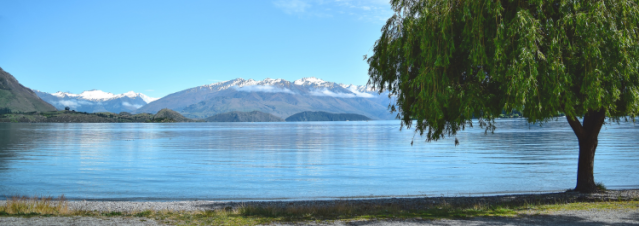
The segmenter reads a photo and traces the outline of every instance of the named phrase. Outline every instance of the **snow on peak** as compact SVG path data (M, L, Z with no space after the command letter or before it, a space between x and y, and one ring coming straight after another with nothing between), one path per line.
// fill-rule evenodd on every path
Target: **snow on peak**
M98 100L106 100L114 98L116 95L113 94L113 93L101 91L102 90L94 90L96 89L93 90L85 91L79 94L79 98L80 97L83 99L100 101Z
M282 79L273 79L267 78L263 80L264 81L258 82L262 85L273 85L284 82L288 82L286 80Z
M369 98L375 96L370 93L375 92L368 86L363 86L339 84L332 82L325 81L321 79L313 77L306 77L292 82L282 79L275 79L267 78L261 81L257 81L253 79L246 80L241 78L211 84L194 88L197 89L209 89L213 91L219 91L231 88L241 91L252 92L281 92L293 94L300 93L310 93L313 95L319 95L350 98L353 97L360 97ZM290 89L292 85L297 86L301 86L301 87Z
M140 93L139 95L147 104L157 100L161 98L156 98L150 97Z
M258 85L258 81L252 80L254 79L249 79L244 81L239 84L236 85L240 87L247 86L251 86Z
M306 78L299 79L294 81L294 84L297 85L322 85L327 82L323 80L318 78L312 77L304 77Z
M372 94L367 92L366 87L367 86L360 86L350 85L346 87L342 86L350 91L357 97L370 98L375 97Z
M73 94L65 92L58 91L58 92L51 94L52 95L60 98L69 97L76 97L80 95L74 94Z
M152 98L140 93L136 93L131 91L121 94L116 95L112 93L94 89L94 90L83 91L83 92L79 94L75 94L64 92L59 91L55 93L51 94L52 95L61 98L69 97L72 98L78 98L93 101L104 101L108 100L121 98L125 97L134 98L138 97L142 98L145 102L149 103L160 98Z
M241 78L215 83L213 83L202 87L207 87L211 89L222 90L227 89L234 86L240 87L249 86L253 86L257 85L262 86L270 86L282 84L289 84L290 82L286 80L282 79L275 79L267 78L261 81L253 80L255 79L250 79L246 80ZM300 79L294 81L293 84L305 86L309 85L314 86L326 86L334 83L325 81L321 79L313 77L308 77Z
M236 86L241 83L247 81L242 78L236 78L236 79L225 81L213 83L208 85L202 86L200 87L205 87L210 89L221 90L227 89L233 86Z
M128 91L130 92L127 92L116 96L126 96L132 98L138 97L141 94L138 94L132 91Z
M117 95L116 94L114 98L120 98L125 97L134 98L139 97L144 100L143 101L147 103L147 104L156 100L160 98L155 98L149 97L141 93L136 93L132 91L130 91L122 94Z
M338 85L346 89L352 90L356 90L360 92L375 92L375 91L371 86L365 85L361 85L345 84L340 84L342 83L338 84Z
M212 90L224 90L233 87L237 87L260 86L273 86L284 83L288 83L288 81L281 79L273 79L267 78L261 81L257 81L253 79L246 80L241 78L215 83L203 86Z

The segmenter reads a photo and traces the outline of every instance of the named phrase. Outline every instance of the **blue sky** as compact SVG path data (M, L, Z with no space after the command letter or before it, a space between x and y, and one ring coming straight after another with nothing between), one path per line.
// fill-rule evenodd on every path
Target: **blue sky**
M209 0L205 1L113 0L106 1L66 0L0 0L0 67L12 74L25 86L47 92L60 91L78 93L85 90L96 89L114 93L132 91L144 93L153 97L159 97L188 88L241 77L247 79L280 78L294 80L304 77L315 77L334 82L363 85L368 81L368 67L362 56L371 53L374 43L379 37L381 27L392 14L388 0L280 0L234 1Z

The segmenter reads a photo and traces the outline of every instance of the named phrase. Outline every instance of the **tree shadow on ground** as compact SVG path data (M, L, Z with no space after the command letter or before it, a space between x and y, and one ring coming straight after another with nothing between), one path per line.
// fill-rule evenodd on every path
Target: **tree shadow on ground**
M635 221L639 222L639 212L637 212L629 214L629 216L625 218L623 218L624 220Z
M588 226L611 225L615 226L628 225L639 225L639 213L630 214L629 212L628 217L618 219L603 217L606 220L594 219L589 217L560 215L521 215L518 217L481 217L466 219L442 220L423 220L387 221L369 221L347 222L343 222L343 225L364 226L379 226L408 225L406 226L429 225L454 226L461 225L477 226L498 225L579 225Z
M340 222L336 224L362 225L467 225L551 225L555 224L564 225L599 225L603 224L614 225L619 221L623 225L639 225L638 214L631 212L626 212L609 223L604 212L602 217L592 217L578 210L576 215L521 215L521 211L531 210L536 213L536 209L547 205L575 203L590 203L624 201L636 200L636 192L620 191L597 194L582 194L573 192L524 195L509 195L482 197L437 197L415 198L392 198L348 200L280 201L236 203L214 203L201 205L197 207L213 210L217 209L236 210L229 214L245 218L268 219L285 224L300 222L308 223L317 221ZM394 219L400 219L397 224L393 224ZM454 219L452 220L432 220L434 219ZM412 219L425 219L419 221ZM367 221L364 219L376 219Z
M483 198L477 199L471 198L453 205L443 199L429 198L425 199L381 200L354 201L352 200L321 202L266 202L261 205L254 205L248 204L237 209L236 215L248 218L258 218L273 219L284 224L298 222L331 221L342 222L336 224L359 225L603 225L639 225L639 214L634 211L628 212L624 210L615 211L612 215L605 211L595 211L585 210L560 214L527 215L520 212L530 210L537 212L545 208L534 210L546 204L563 204L567 203L565 199L535 199L542 201L532 202L512 199L504 202L492 202L487 204ZM376 219L366 221L361 219Z

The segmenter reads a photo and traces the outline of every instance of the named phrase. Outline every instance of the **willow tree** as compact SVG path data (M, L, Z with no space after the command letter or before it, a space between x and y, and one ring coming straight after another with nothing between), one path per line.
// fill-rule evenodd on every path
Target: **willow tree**
M381 91L388 91L397 97L397 101L391 104L391 111L396 111L404 126L415 129L429 141L452 136L472 123L471 119L478 118L480 127L494 132L494 118L504 111L516 110L522 112L530 124L544 122L553 118L559 112L564 113L578 140L579 148L578 172L576 190L582 192L597 192L593 174L595 152L598 142L598 134L607 117L612 121L635 119L639 110L638 42L639 11L638 0L440 0L391 0L393 15L382 29L382 35L375 43L373 55L369 58L369 84Z

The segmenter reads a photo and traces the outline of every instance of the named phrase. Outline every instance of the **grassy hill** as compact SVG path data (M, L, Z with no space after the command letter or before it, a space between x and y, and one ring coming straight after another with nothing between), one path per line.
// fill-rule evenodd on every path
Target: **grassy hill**
M195 122L199 120L195 120L189 119L177 112L167 108L163 109L162 109L155 114L152 119L152 122Z
M0 68L0 109L9 110L15 112L32 112L37 111L41 112L52 111L56 111L55 107L47 103L38 97L32 90L21 85L12 75Z

